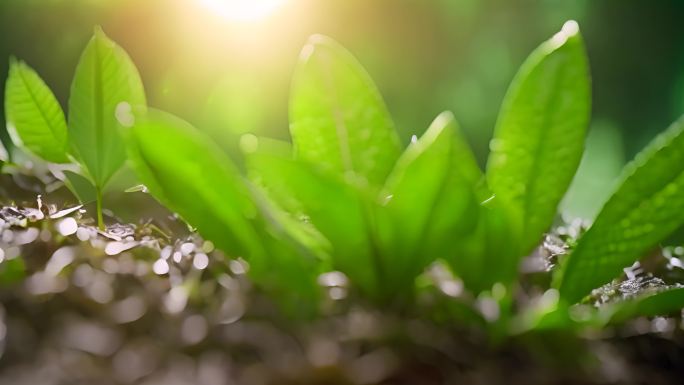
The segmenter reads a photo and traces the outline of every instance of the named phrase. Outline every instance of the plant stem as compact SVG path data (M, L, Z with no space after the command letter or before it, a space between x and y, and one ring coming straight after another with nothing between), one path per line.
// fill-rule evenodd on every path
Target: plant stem
M106 230L105 229L102 210L102 192L100 188L96 188L96 206L97 216L98 228L102 231Z

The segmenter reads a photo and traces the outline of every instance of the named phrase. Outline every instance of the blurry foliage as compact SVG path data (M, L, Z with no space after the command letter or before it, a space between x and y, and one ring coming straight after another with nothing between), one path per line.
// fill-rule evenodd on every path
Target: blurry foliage
M646 4L639 1L481 1L419 0L339 1L290 0L285 7L265 23L251 27L236 26L199 10L193 0L116 0L24 1L10 0L0 4L0 56L7 57L12 53L26 60L52 85L60 101L66 106L71 70L94 25L100 23L113 39L126 48L142 72L151 105L172 111L213 133L226 149L233 140L221 138L225 133L250 131L260 135L285 137L286 104L289 81L296 53L309 35L320 32L334 37L357 54L379 86L405 143L412 134L419 134L435 115L446 109L456 113L479 161L483 164L498 109L509 79L540 36L548 36L566 19L578 20L587 39L594 83L594 117L617 127L625 136L625 156L630 157L663 127L676 118L684 101L680 79L684 78L684 32L680 27L684 4L674 0ZM242 93L243 83L251 83L250 92ZM5 73L7 63L0 61L0 72Z

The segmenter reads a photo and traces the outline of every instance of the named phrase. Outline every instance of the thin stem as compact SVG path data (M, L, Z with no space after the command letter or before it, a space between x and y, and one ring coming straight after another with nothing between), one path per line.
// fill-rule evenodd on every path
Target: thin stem
M102 192L100 188L96 188L96 206L97 216L98 228L102 231L106 230L105 229L102 210Z

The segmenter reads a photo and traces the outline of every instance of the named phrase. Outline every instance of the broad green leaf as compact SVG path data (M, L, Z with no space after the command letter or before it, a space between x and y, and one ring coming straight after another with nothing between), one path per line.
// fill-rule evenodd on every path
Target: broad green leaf
M121 123L131 119L131 111L145 105L145 96L143 86L136 67L124 50L107 37L101 29L97 28L93 37L88 44L80 58L72 84L69 102L69 138L74 155L81 163L98 189L102 190L113 174L124 164L126 157L126 150L119 131Z
M684 223L684 133L684 118L676 122L664 133L660 135L640 153L626 166L619 186L600 212L591 228L582 236L573 252L568 256L555 276L555 283L563 297L570 302L579 301L592 290L608 282L620 274L624 268L630 265L664 239Z
M401 152L400 143L389 114L379 93L369 76L351 54L331 39L317 35L312 37L304 48L294 77L290 101L290 128L297 158L316 164L340 175L360 177L372 186L381 187Z
M388 245L390 260L385 261L400 285L405 285L407 281L422 271L426 265L437 258L452 256L453 244L457 242L476 225L479 207L474 194L475 187L480 178L481 173L467 144L461 136L457 125L451 113L444 113L438 116L422 137L410 145L399 159L395 168L388 179L385 189L389 197L385 207L389 212L390 222L386 225L391 228Z
M297 242L298 236L290 233L290 228L279 221L280 217L250 187L227 156L222 150L188 123L168 114L157 111L151 111L135 118L134 127L127 131L129 154L134 170L153 196L198 229L200 233L231 256L244 256L250 264L250 271L255 282L271 293L282 298L291 311L305 309L308 314L316 303L314 299L317 295L315 276L317 272L315 261Z
M679 314L684 307L684 287L677 287L668 289L661 291L643 295L604 306L600 310L600 315L605 323L620 323L638 317L645 317L666 316L675 314Z
M248 190L232 163L216 145L203 136L189 124L168 114L150 110L148 115L136 116L135 126L130 131L129 149L133 167L141 181L157 199L180 215L223 250L233 255L247 255L251 252L263 253L258 236L250 220L257 216L257 209L251 198Z
M285 226L289 228L289 233L312 253L322 258L328 255L330 246L327 241L309 222L301 220L303 213L301 204L292 194L289 186L277 185L286 181L270 179L266 182L262 176L270 174L268 170L261 170L262 165L268 167L269 162L260 161L263 157L280 158L292 162L292 147L288 142L264 137L257 137L252 134L246 134L241 137L239 146L244 156L249 178L259 189L263 202L270 207L270 212Z
M517 275L520 258L522 254L520 250L520 238L517 211L509 209L495 198L478 207L477 222L472 232L460 242L454 243L455 255L447 260L454 271L464 282L467 289L475 293L491 289L494 284L501 283L507 286L511 284Z
M258 173L261 180L277 201L292 202L291 196L297 201L289 208L300 209L316 228L330 243L334 267L348 275L356 287L371 296L379 296L383 283L382 261L378 241L374 236L372 200L364 196L352 186L334 178L309 164L276 154L256 151L249 156L248 165Z
M18 61L12 58L10 62L9 76L5 86L5 108L8 131L17 145L21 145L36 156L53 163L68 163L68 146L67 127L63 111L52 92L35 71L22 61Z
M527 252L539 243L543 232L547 231L553 221L559 203L570 183L581 159L590 112L590 85L587 59L577 24L572 20L563 25L562 30L535 50L522 66L512 83L503 102L492 142L487 168L487 177L489 185L497 197L521 212L523 231L523 252Z

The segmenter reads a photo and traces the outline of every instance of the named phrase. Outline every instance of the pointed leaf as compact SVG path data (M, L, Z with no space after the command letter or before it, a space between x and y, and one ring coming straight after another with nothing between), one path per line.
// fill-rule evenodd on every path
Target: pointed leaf
M560 270L556 273L555 282L562 296L570 302L579 301L592 290L608 282L620 274L624 268L630 265L664 239L684 223L684 118L682 118L640 152L632 162L625 167L620 185L600 212L591 228L584 234L571 254L564 262Z
M377 296L381 288L381 262L370 220L371 211L368 207L371 203L363 198L360 192L350 185L338 180L306 163L273 153L256 151L249 156L248 164L258 173L263 183L279 202L290 202L290 208L301 209L316 228L330 243L334 267L348 275L356 287L371 296Z
M315 278L317 273L316 260L297 243L298 235L289 233L289 228L279 221L280 217L251 189L227 156L220 148L188 123L168 114L157 111L150 111L146 114L136 117L134 127L127 131L129 154L134 170L153 196L197 228L204 237L212 241L231 256L244 256L250 264L250 273L257 284L283 300L290 312L304 311L308 314L315 308L317 292Z
M82 54L72 83L69 104L69 138L72 150L100 191L114 173L122 166L126 158L126 151L120 132L120 120L124 122L131 119L131 111L145 105L145 94L137 69L125 51L111 40L98 28Z
M169 208L175 211L223 250L234 255L246 255L255 250L259 253L261 248L258 236L249 219L256 216L256 206L252 201L249 192L232 163L224 153L189 124L168 114L151 110L147 115L137 116L135 125L130 131L130 157L135 171L140 179L154 196Z
M547 231L553 221L559 203L570 183L581 159L590 110L590 87L587 61L582 40L576 23L572 21L566 23L561 31L534 51L519 70L505 97L498 120L488 162L487 177L490 187L498 197L520 211L523 219L523 252L527 252L539 243L543 232Z
M414 278L428 264L437 258L454 256L450 252L461 237L475 227L477 220L478 204L476 200L474 190L480 178L481 173L467 144L461 136L457 125L451 113L444 113L438 116L422 137L410 145L399 159L395 168L389 176L385 190L391 197L385 207L390 212L391 222L387 224L394 229L387 246L392 249L391 261L387 261L388 269L395 270L398 277L398 284L406 284L405 279Z
M298 158L314 163L341 175L353 174L364 179L372 186L382 186L400 153L400 143L389 114L379 93L369 76L351 54L331 39L318 35L312 37L304 49L294 78L290 102L290 129Z
M67 155L68 143L66 122L63 111L52 92L35 71L22 61L11 59L9 75L5 87L5 107L8 131L12 136L16 144L21 146L42 159L55 163L65 163L69 162Z

